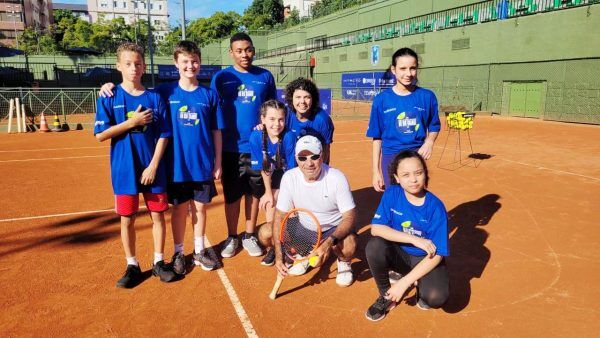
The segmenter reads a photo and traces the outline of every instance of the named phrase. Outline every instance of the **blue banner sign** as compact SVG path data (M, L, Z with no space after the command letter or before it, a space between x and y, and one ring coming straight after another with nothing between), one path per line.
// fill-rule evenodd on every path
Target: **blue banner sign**
M168 79L175 80L179 79L179 73L177 69L174 65L158 65L158 69L159 73L158 75L159 79L170 80ZM220 69L221 71L221 66L217 65L201 65L199 75L196 77L200 80L210 80Z
M388 71L388 72L349 73L343 73L341 79L342 97L344 99L372 101L377 94L383 90L395 85L395 78L392 73Z
M331 89L319 89L320 104L322 109L329 115L331 115L331 103L332 93ZM280 101L287 105L284 94L283 89L277 89L277 96Z

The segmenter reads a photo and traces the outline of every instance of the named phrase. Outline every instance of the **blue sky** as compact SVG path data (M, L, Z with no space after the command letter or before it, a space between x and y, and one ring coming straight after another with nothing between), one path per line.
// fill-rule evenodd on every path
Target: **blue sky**
M202 17L208 17L218 11L234 11L242 14L244 10L252 3L252 0L186 0L186 16L187 20L191 20ZM169 0L169 7L168 12L170 15L170 23L173 25L177 24L181 17L181 0ZM87 0L56 0L52 2L55 3L86 4Z

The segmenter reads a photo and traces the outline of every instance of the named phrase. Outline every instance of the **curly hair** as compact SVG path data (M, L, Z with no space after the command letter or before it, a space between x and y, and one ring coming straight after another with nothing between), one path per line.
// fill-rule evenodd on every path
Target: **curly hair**
M291 109L295 112L293 105L293 95L296 90L302 90L307 92L311 95L312 99L311 108L310 106L309 110L312 117L317 111L319 106L319 102L320 98L318 89L314 82L308 79L300 77L292 81L286 86L284 91L285 95L285 99L288 106Z
M417 158L421 163L423 167L425 176L425 188L427 188L429 180L429 175L427 166L425 161L421 155L415 150L410 149L408 150L404 150L397 154L389 165L388 172L391 184L399 185L394 176L397 172L398 165L402 160L410 158Z

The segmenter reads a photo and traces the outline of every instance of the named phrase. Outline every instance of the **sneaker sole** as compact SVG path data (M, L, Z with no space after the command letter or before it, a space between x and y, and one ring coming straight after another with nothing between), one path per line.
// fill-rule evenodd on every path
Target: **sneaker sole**
M198 261L195 261L194 259L194 265L199 266L205 271L211 271L215 269L217 267L210 267L205 265Z
M221 253L221 256L224 258L230 258L234 256L235 254L236 253L228 254Z
M244 248L245 251L247 251L248 255L252 257L258 257L263 255L264 254L263 252L259 252L253 253L248 250L249 249Z
M268 263L262 262L261 260L261 265L266 266L273 266L274 264L274 262Z
M373 319L368 316L368 312L369 311L365 312L365 317L370 321L375 321L373 322L379 321L385 318L389 312L395 308L397 304L395 303L392 304L385 312L383 316L377 319Z

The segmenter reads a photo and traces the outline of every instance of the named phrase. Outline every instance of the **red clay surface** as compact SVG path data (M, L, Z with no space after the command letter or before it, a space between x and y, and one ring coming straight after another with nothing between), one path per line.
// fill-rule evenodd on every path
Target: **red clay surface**
M600 263L600 231L597 226L600 210L600 127L519 119L478 117L471 135L475 151L492 157L457 169L450 152L445 152L441 169L437 166L446 134L440 134L430 166L432 191L444 201L450 216L451 252L448 262L451 281L451 298L441 310L420 311L414 305L413 290L406 301L395 309L382 321L374 323L364 319L364 312L378 295L362 251L369 237L368 225L380 197L370 186L371 142L364 137L366 121L336 121L335 141L332 150L332 165L342 170L349 179L359 211L359 252L352 265L358 281L346 289L335 285L336 266L332 260L322 269L285 280L276 301L267 299L275 278L275 270L259 265L260 258L251 258L244 252L223 261L223 270L210 272L194 269L181 281L165 285L152 276L132 291L114 288L125 267L117 216L111 212L85 212L113 208L113 197L109 183L108 143L98 144L88 130L46 134L0 135L0 257L3 263L0 269L0 324L0 336L217 336L240 337L253 330L259 337L306 336L454 336L596 336L600 329ZM137 220L138 255L143 270L149 271L152 258L150 217L143 212ZM226 231L221 194L209 208L207 238L215 247L225 239ZM248 318L245 329L220 278L227 276ZM77 215L17 220L10 219L84 211ZM188 224L185 252L192 251L192 233ZM167 236L166 257L171 255L173 246L170 229ZM450 151L454 151L454 133L448 142Z

